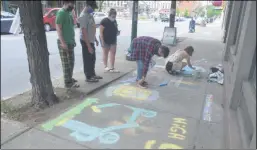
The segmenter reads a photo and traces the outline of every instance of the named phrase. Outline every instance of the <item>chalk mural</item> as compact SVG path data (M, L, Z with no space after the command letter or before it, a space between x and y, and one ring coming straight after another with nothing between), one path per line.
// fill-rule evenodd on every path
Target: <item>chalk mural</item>
M116 132L114 131L118 131L131 128L136 128L140 127L140 125L137 121L138 117L152 118L156 116L157 112L149 110L134 107L126 105L116 104L118 103L112 103L97 105L92 105L98 103L98 99L87 99L82 103L80 104L61 115L55 119L48 122L42 125L42 128L46 131L50 131L55 127L62 127L70 130L71 131L70 136L80 142L89 142L98 139L100 143L105 144L113 144L120 140L120 135ZM81 112L84 108L88 107L90 106L91 110L96 113L102 113L102 112L104 108L122 106L127 108L131 110L132 114L124 124L122 124L101 128L94 126L88 124L80 121L75 120L75 116L81 113Z
M183 118L173 118L172 124L169 130L168 134L168 138L170 138L174 140L180 140L178 141L184 140L186 139L186 135L187 133L186 128L187 124L187 120ZM176 144L170 143L161 143L159 147L153 148L154 145L155 147L156 141L157 140L148 140L145 144L144 149L157 149L155 148L162 149L182 149L184 148Z
M133 86L127 83L128 84L121 84L116 86L108 87L106 91L106 96L109 97L114 96L118 96L124 98L129 98L131 99L143 101L147 100L154 101L152 100L157 100L159 97L159 92L155 91L156 90L144 89L140 88L135 86Z
M211 94L209 94L206 96L204 109L203 114L203 120L207 121L211 121L212 119L211 120L212 106L211 108L213 101L213 95Z

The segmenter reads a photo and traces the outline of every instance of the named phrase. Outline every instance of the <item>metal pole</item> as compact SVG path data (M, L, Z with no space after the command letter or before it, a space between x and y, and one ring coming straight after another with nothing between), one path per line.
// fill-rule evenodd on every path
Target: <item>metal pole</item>
M169 27L174 28L175 26L175 22L176 8L176 0L172 0L171 2L170 17Z
M138 15L138 0L134 0L136 1L133 1L133 7L132 12L133 10L132 19L132 23L131 38L131 43L133 39L137 37L137 29Z

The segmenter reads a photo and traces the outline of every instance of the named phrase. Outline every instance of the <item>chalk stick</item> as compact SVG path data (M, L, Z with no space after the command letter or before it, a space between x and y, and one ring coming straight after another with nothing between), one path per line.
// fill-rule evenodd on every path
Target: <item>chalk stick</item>
M167 83L163 83L158 86L167 86L169 84Z

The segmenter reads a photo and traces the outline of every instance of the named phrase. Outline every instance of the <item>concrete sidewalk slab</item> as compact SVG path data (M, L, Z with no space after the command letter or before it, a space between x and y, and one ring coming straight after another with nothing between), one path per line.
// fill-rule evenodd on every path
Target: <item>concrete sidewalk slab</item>
M194 135L196 134L197 122L196 120L170 114L157 112L149 109L140 108L119 103L114 103L108 102L104 99L89 98L80 104L62 114L58 117L45 123L37 127L52 134L94 149L99 148L121 149L136 148L161 148L192 148L194 141Z
M120 73L105 73L104 70L103 64L100 63L96 64L96 74L103 77L104 78L98 81L100 82L94 83L87 83L85 77L84 72L82 71L78 73L76 73L72 76L77 80L78 80L78 83L80 86L77 90L83 93L88 94L92 93L104 87L110 83L127 74L135 69L135 63L126 61L127 60L116 60L116 69L117 67L120 71ZM52 82L55 87L64 87L63 77L62 77L58 79ZM127 67L124 67L125 66Z
M201 121L199 126L198 129L197 139L195 145L194 149L222 149L224 148L224 144L222 138L223 140L223 124L211 123L205 121Z
M12 139L28 130L29 128L28 126L24 124L19 122L6 119L2 117L1 120L1 145L7 142Z
M7 143L1 146L1 149L87 149L87 148L75 143L70 142L54 136L36 129L32 129L27 132L14 139Z

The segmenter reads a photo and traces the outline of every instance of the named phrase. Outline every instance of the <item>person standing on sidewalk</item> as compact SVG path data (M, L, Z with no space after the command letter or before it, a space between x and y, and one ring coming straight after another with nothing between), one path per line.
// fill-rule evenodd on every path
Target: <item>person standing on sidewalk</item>
M116 17L117 13L115 9L111 8L113 9L110 9L108 17L103 19L100 24L100 40L103 51L103 59L104 67L105 72L111 72L118 73L119 71L114 68L116 51L117 39L117 35L119 34L117 20L116 22ZM110 52L110 58L111 68L108 68L108 55Z
M76 80L72 78L73 74L74 64L75 59L74 52L74 47L76 46L75 39L74 23L73 20L72 11L74 7L75 1L64 1L64 3L63 8L58 11L56 17L56 31L57 29L58 38L57 43L61 59L63 70L65 87L68 88L74 87L78 87L80 86L74 83L78 80Z
M147 87L147 83L145 80L152 57L155 55L166 58L169 54L169 48L165 46L163 46L159 40L152 37L145 36L141 36L141 37L134 38L128 51L127 60L132 61L136 61L137 63L137 82L138 86L142 88L146 88Z
M79 18L78 19L80 26L80 41L82 48L83 62L84 68L84 72L86 77L86 81L89 82L98 82L102 77L96 75L95 71L95 67L96 57L95 46L94 44L95 42L97 47L98 45L98 41L95 36L96 32L96 25L93 16L94 9L97 8L96 2L94 1L86 1L86 6L82 12L81 13Z

